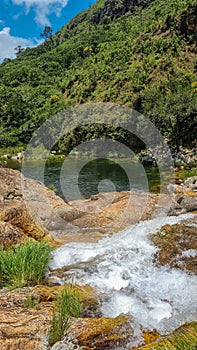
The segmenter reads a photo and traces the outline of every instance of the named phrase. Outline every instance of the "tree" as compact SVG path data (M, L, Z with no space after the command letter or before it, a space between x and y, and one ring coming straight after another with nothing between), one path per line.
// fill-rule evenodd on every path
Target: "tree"
M52 35L52 28L49 26L45 26L43 31L44 32L40 34L41 37L45 37L45 40L51 39Z
M21 44L20 46L19 44L14 50L17 52L15 53L17 57L26 49L22 48Z

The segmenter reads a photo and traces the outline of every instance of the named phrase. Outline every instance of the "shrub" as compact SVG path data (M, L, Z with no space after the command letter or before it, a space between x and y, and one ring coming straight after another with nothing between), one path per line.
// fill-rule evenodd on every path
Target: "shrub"
M44 242L29 241L24 244L16 248L11 249L6 251L1 248L0 251L0 274L1 284L10 286L14 288L27 286L34 285L40 283L44 278L46 269L50 258L50 254L53 248L48 244Z
M49 343L51 346L56 342L60 340L66 330L68 329L69 325L69 317L79 317L81 313L81 310L79 297L76 290L72 284L67 286L66 286L60 296L58 296L55 307L54 307L53 311L51 324L51 328L49 332Z

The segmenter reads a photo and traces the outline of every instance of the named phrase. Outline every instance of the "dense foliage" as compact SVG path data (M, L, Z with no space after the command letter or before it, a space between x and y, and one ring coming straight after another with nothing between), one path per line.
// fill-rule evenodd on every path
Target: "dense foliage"
M29 141L34 130L46 119L62 109L88 102L113 102L133 107L148 116L172 144L190 146L195 142L197 131L197 58L196 54L197 32L197 7L196 0L155 0L139 1L137 7L137 1L113 0L113 4L108 0L100 0L88 10L84 11L73 19L58 32L36 48L22 50L13 61L6 59L0 66L0 147L24 146ZM63 150L68 146L64 145Z

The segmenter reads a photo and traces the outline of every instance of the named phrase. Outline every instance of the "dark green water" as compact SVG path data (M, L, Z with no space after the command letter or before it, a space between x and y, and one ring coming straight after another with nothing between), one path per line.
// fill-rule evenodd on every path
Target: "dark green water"
M67 200L72 200L80 198L87 198L100 192L108 192L115 191L132 190L157 193L160 189L160 174L157 167L145 167L140 163L134 163L129 159L97 159L68 157L62 161L54 161L48 160L43 162L41 161L26 161L20 164L19 162L9 161L9 167L21 170L24 175L42 182L47 186L52 186L56 189L58 194L62 195ZM169 183L168 178L166 183Z

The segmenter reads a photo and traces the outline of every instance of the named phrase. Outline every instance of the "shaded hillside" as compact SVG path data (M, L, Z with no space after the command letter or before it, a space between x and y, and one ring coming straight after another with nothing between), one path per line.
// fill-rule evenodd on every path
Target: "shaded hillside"
M190 146L194 144L197 132L197 58L196 54L197 32L197 7L196 0L103 0L99 0L89 10L84 11L74 18L51 38L41 45L35 48L29 48L22 52L13 61L5 60L0 69L0 147L17 146L22 146L28 142L34 130L46 119L64 108L92 101L114 102L133 107L148 116L168 139L171 143L179 145Z

